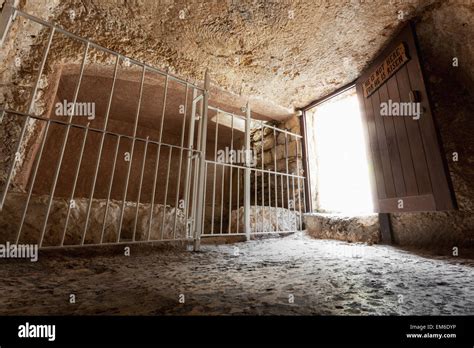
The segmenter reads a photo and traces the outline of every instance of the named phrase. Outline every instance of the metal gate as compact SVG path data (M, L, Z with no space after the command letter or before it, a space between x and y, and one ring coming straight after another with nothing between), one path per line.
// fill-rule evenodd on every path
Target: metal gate
M35 73L34 83L27 90L28 97L25 104L2 105L0 116L4 152L7 160L1 174L0 217L1 243L35 243L41 248L183 240L196 240L196 204L199 191L196 185L199 177L203 123L206 108L207 93L204 88L209 84L207 76L203 88L197 85L103 47L5 4L0 23L0 37L3 50L8 42L24 39L23 29L34 25L39 38L36 46L42 46L41 52L31 52L41 64L28 67ZM67 60L61 57L61 44L65 44L78 49L74 56L81 55L76 68L72 97L63 105L69 106L69 112L61 114L39 110L38 104L45 103L46 93L40 88L46 79L52 85L55 71ZM100 76L110 87L108 95L85 100L89 87L99 76L94 74L98 59L109 64L109 77ZM98 116L91 119L77 113L78 105L89 106L100 109ZM127 106L120 105L122 96L116 97L129 85L137 88ZM126 117L133 115L133 121L125 125L117 116L121 109L134 105L133 113L126 113ZM172 139L167 134L167 123L180 122L180 134ZM64 73L58 80L57 85L66 84L68 76L63 78ZM161 97L156 102L150 96L161 91ZM22 60L22 56L14 56L13 61ZM148 109L154 112L143 115ZM178 106L179 110L169 110Z
M301 135L252 118L250 107L247 103L244 115L229 112L213 106L208 107L207 131L208 138L207 143L213 147L205 149L205 166L202 185L205 188L200 212L201 220L200 236L205 237L230 236L244 236L248 239L255 235L290 233L302 230L302 213L306 211L304 185L304 177L298 159L301 154ZM264 135L273 139L272 160L265 160L264 147ZM277 139L283 139L281 147L285 150L279 162L283 161L283 168L278 168L276 151ZM292 174L289 165L289 149L290 139L293 146L296 159L296 167ZM253 144L251 140L252 134L259 131L261 135L260 146Z
M304 176L299 167L298 157L301 153L301 136L262 121L252 119L250 107L246 106L244 116L208 105L209 77L207 71L202 87L94 43L6 4L0 22L0 42L2 49L16 40L24 40L36 25L35 42L29 60L19 56L4 58L19 63L14 70L19 81L12 81L9 92L17 97L1 106L0 117L5 165L0 171L0 243L22 244L33 243L42 248L50 248L181 240L194 242L198 249L201 237L241 235L250 239L252 235L294 232L302 228L302 213L305 209ZM263 140L264 135L273 134L275 148L278 138L285 150L278 168L275 153L273 167L265 158ZM260 130L262 137L260 155L251 141L251 133ZM289 146L296 150L296 168L289 170ZM89 106L98 112L93 117L83 117ZM228 158L228 153L237 154L238 160ZM14 90L21 84L22 91ZM181 131L173 133L172 127Z

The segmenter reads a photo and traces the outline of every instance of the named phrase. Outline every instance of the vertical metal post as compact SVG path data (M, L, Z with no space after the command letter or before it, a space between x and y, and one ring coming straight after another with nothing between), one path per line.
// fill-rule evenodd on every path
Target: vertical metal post
M141 196L143 183L145 167L149 141L149 136L147 136L146 139L143 157L141 172L140 179L139 187L138 191L138 195L136 203L136 209L134 223L132 241L135 241L137 227L138 217L139 213Z
M155 196L156 190L157 178L159 169L161 149L162 143L162 137L164 124L164 120L166 113L166 107L168 87L169 79L169 75L167 74L165 79L163 99L163 105L161 119L159 136L155 171L152 193L150 210L148 230L148 235L147 240L150 240L152 223L153 223L154 205ZM163 207L163 211L166 209Z
M228 226L228 232L230 235L232 228L232 220L231 216L232 208L232 194L233 186L232 188L233 174L232 176L233 167L229 165L229 210L228 215L229 219ZM231 114L232 119L231 120L231 158L234 159L233 152L234 126L234 114ZM231 165L233 165L235 161L231 161Z
M214 145L215 145L214 152L214 158L213 179L212 200L211 215L212 213L211 228L211 234L215 233L214 232L215 209L215 204L216 186L217 164L216 165L217 159L218 140L219 120L219 112L217 112L216 115L216 126Z
M308 135L306 121L306 113L304 110L300 120L300 134L302 135L301 142L302 158L304 178L303 181L304 210L305 214L307 211L312 211L311 192L310 190L311 186L309 173L308 152Z
M207 136L207 125L208 103L210 84L210 79L208 71L206 69L204 82L203 101L203 108L201 118L201 133L199 151L199 182L197 200L195 200L196 206L196 213L195 217L197 220L195 225L194 246L194 251L198 251L200 247L200 242L203 224L202 225L203 217L203 205L202 205L205 192L204 182L206 171L206 164L205 160Z
M201 230L203 234L205 231L205 225L206 207L207 187L208 166L208 164L205 160L205 167L204 186L204 191L202 215Z
M271 175L272 174L268 173L268 182L269 188L268 186L269 198L269 203L268 208L270 213L269 216L269 222L271 225L272 219L271 209L272 205L271 188Z
M298 174L297 180L298 186L297 184L298 190L298 198L299 218L299 230L302 230L302 211L301 192L301 187L300 183L301 179L300 177L301 173L300 174L299 159L299 144L300 140L296 137L296 156L297 176Z
M188 215L190 204L190 180L191 172L192 158L194 154L193 150L194 146L194 135L196 108L196 104L197 90L193 87L192 102L192 107L188 133L188 142L187 161L185 177L184 207L184 213L186 220L186 226L188 226L188 219L189 219Z
M63 233L60 246L63 246L67 231L70 216L71 208L72 208L74 203L74 199L77 183L80 171L84 153L85 147L87 141L90 123L88 121L87 125L83 139L80 155L73 183L73 187L70 198L68 202L68 206L67 210L66 219L63 231Z
M167 202L168 191L169 181L170 171L172 156L172 148L170 145L169 150L169 152L167 170L167 175L166 180L164 197L163 210L162 220L161 233L161 238L163 241L164 237L164 233L166 216Z
M277 193L278 189L277 176L275 173L274 177L275 183L275 207L276 223L275 230L279 232L279 226L278 207L278 195ZM277 155L276 153L277 145L277 140L275 128L273 130L274 144L274 146L273 144L275 150L274 155L274 171L276 174L277 170L277 163L276 159Z
M221 192L220 217L220 234L224 233L223 232L223 218L224 200L224 190L225 184L224 186L225 176L225 165L223 164L221 164L222 171L221 172Z
M287 206L288 210L291 210L290 203L290 195L289 190L290 192L289 185L289 167L288 158L289 154L288 147L288 135L285 131L285 153L286 173L286 181L287 201Z
M179 169L178 168L177 186L175 204L175 210L173 228L173 239L177 238L176 237L177 215L179 204L179 197L181 182L182 165L183 159L183 153L184 141L186 121L186 116L188 101L188 83L186 83L185 88L186 89L185 94L185 98L184 109L182 129L181 136L180 146L181 146L180 152Z
M246 161L245 165L244 190L244 228L247 241L250 240L251 229L250 228L250 175L251 171L250 168L251 157L250 136L250 132L251 112L249 103L247 101L246 110L246 116L245 139Z
M239 233L240 233L239 227L240 219L240 168L237 168L237 197L236 216L236 232Z
M261 128L261 138L260 142L261 146L261 195L261 205L260 209L261 211L262 223L261 232L264 232L265 228L264 229L265 223L265 204L264 199L265 193L264 195L265 190L264 187L265 183L264 179L265 175L264 170L264 148L263 150L264 144L264 130L263 121L260 122Z
M198 202L202 203L202 201L198 201L198 187L200 184L199 180L200 168L200 161L199 161L201 153L200 152L201 147L202 123L202 117L196 117L196 120L198 120L198 132L196 142L196 146L198 149L198 153L196 153L194 164L193 173L194 173L193 178L192 206L191 213L192 218L191 223L191 231L196 232L196 224L197 220L196 215L198 213L197 209L197 204ZM203 113L203 103L201 98L200 102L201 114Z
M100 244L104 243L103 242L104 235L106 226L108 210L110 202L111 194L112 189L114 180L117 161L118 154L122 135L118 135L115 150L113 163L111 171L111 177L109 183L108 191L105 209L104 210L104 215L102 228L101 235Z

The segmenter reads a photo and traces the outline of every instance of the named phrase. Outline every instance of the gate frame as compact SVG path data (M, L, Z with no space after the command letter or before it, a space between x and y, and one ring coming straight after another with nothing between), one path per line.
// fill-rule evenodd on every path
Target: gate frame
M54 188L48 195L49 205L41 235L41 239L38 244L40 249L67 248L90 246L120 245L169 241L189 240L194 239L195 250L199 249L199 244L201 232L196 229L196 213L200 211L195 194L192 198L193 202L190 216L188 210L190 203L190 173L192 161L197 157L196 165L199 170L198 176L202 179L202 164L199 160L202 156L202 146L205 150L205 137L207 121L207 109L208 93L210 84L209 75L206 69L203 88L197 85L149 65L97 44L88 39L76 35L51 23L24 12L13 5L7 0L3 7L0 17L0 49L8 35L13 22L20 16L42 26L41 30L50 30L46 46L41 58L41 62L27 107L27 113L6 109L4 105L0 106L0 124L7 113L25 119L18 138L14 153L18 153L23 143L28 123L33 120L46 122L46 128L52 123L66 126L68 131L71 127L85 130L86 134L90 131L97 132L118 137L118 143L122 137L132 139L132 157L135 141L145 141L150 144L154 143L161 147L178 148L188 153L188 165L185 180L185 198L186 236L182 238L164 239L150 240L149 235L147 240L120 241L121 228L117 231L118 237L117 242L97 243L84 243L85 233L82 237L80 244L61 245L43 246L43 238L49 215L49 210L54 197ZM74 105L81 84L87 52L92 48L111 55L116 59L113 81L114 86L117 76L116 72L119 60L127 61L131 64L142 68L139 105L143 87L144 75L146 71L155 73L166 78L165 94L163 108L164 114L166 105L167 80L171 79L186 87L186 97L189 88L193 88L193 101L189 129L190 134L188 147L179 146L163 143L160 136L160 141L140 139L136 135L130 136L107 131L107 120L102 129L96 129L73 123L70 116L67 122L60 121L32 114L40 81L43 74L53 37L56 33L60 33L69 38L85 45L80 74L74 97ZM17 163L16 159L12 161L8 170L3 190L0 194L0 213L2 212L14 174ZM199 136L202 140L198 142L197 149L194 149L194 131L196 119L202 119L199 129ZM202 102L202 118L196 116L196 106L198 102ZM115 90L112 87L106 118L110 110L110 104ZM19 244L19 240L21 233L21 228L18 232L15 244ZM88 215L93 198L91 194L88 212ZM138 120L140 107L138 108L135 124ZM126 199L127 192L125 188L125 197L122 203L124 206ZM63 143L67 143L68 136L67 132ZM131 159L127 174L127 178L130 173ZM98 163L100 163L101 153L99 153ZM61 166L61 161L58 167L58 173ZM186 228L189 224L191 231ZM183 118L186 119L186 110ZM136 202L138 208L140 201ZM201 138L201 132L205 134ZM202 194L201 188L198 193ZM197 97L198 92L202 93ZM46 131L44 136L46 140Z

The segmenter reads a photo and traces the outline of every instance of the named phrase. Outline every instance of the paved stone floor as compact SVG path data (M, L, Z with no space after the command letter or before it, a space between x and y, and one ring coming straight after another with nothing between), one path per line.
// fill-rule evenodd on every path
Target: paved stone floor
M302 233L281 238L224 245L204 245L201 252L195 253L182 250L135 252L133 247L131 256L114 255L85 257L57 255L42 256L37 263L3 260L0 264L0 314L115 314L240 315L313 315L399 315L474 314L474 260L419 255L391 247L374 245L352 244L336 241L311 239ZM69 303L70 294L76 294L76 304Z

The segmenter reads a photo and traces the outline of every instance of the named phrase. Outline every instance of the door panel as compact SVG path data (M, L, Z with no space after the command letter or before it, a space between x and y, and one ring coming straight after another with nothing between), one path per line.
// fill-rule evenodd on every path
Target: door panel
M455 208L455 202L450 186L446 168L432 115L420 65L412 27L408 24L388 46L367 70L357 80L356 87L363 117L368 146L367 153L371 161L370 169L374 200L374 206L377 212L385 212L447 210ZM381 116L382 103L389 106L397 104L399 110L410 102L420 103L421 116L417 119L413 114L402 116ZM400 52L406 53L407 61Z

